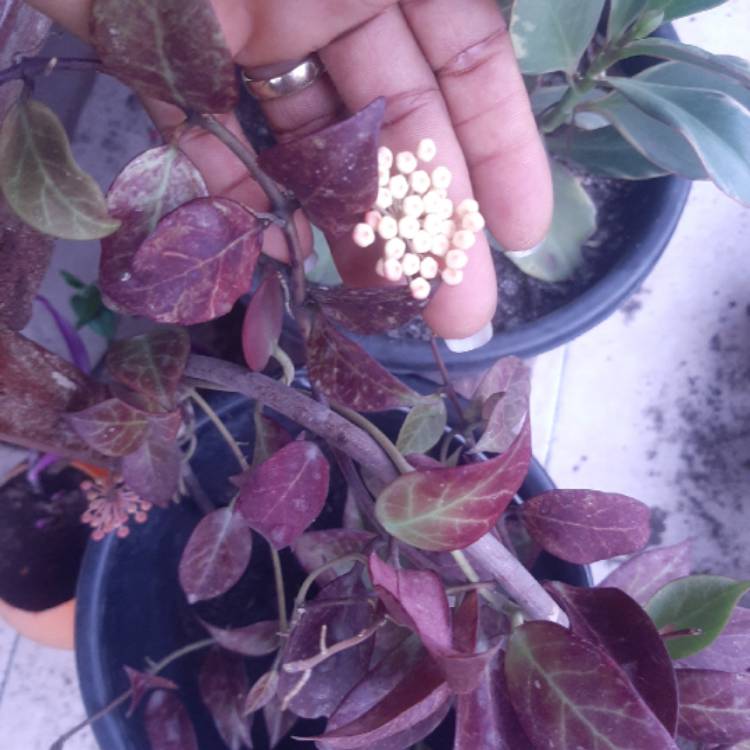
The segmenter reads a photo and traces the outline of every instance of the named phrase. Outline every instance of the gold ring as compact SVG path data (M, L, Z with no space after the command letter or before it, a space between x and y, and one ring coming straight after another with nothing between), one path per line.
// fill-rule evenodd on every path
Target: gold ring
M266 79L251 78L243 71L243 80L248 91L258 100L265 101L276 99L298 92L312 85L324 72L324 68L316 57L311 57L306 59L289 71L283 74Z

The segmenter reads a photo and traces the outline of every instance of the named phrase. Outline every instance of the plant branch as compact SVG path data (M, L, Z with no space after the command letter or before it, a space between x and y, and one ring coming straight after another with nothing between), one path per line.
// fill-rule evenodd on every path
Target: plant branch
M438 347L436 338L433 334L430 341L433 357L442 379L446 394L451 402L460 421L462 429L465 427L466 421L462 405L450 378L446 365Z
M302 609L310 588L320 575L329 570L343 563L351 561L354 563L358 562L367 568L368 560L363 554L357 553L350 553L327 562L310 572L300 587L295 599L294 606L295 616L298 611Z
M16 80L28 80L43 75L47 75L55 70L68 71L86 71L100 68L101 62L97 59L81 58L33 57L23 57L15 64L5 69L0 72L0 85Z
M248 470L249 465L240 448L236 441L217 414L199 393L194 388L190 388L190 396L198 405L215 427L223 439L234 455L240 467L243 472Z

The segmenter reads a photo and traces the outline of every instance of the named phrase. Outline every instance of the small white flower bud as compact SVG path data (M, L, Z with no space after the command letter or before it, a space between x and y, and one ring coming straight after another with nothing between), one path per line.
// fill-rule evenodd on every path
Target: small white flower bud
M431 190L424 195L423 200L424 209L426 213L435 214L439 213L440 204L442 199L436 190Z
M465 268L468 263L468 257L465 251L458 249L452 249L445 255L445 262L448 269L461 270Z
M477 213L479 210L479 205L477 201L471 198L466 198L459 204L456 211L459 217L462 217L467 214L473 213Z
M433 255L440 257L444 256L451 248L450 240L443 234L439 234L433 237L433 245L431 251Z
M404 239L413 239L420 230L420 224L418 219L413 216L405 216L398 221L398 235Z
M398 223L394 217L390 216L384 216L378 225L377 232L383 239L388 240L397 236L399 227L398 228Z
M396 159L396 166L399 172L405 175L409 175L415 171L418 165L417 158L412 152L408 151L398 152Z
M387 187L390 181L391 177L390 170L386 169L380 169L379 172L379 182L378 180L379 187Z
M478 233L482 231L486 225L484 217L478 211L473 213L469 213L464 215L461 220L461 225L463 229Z
M452 181L452 173L446 166L439 166L434 169L431 176L433 186L438 189L447 189L450 185Z
M362 248L370 247L375 241L375 234L372 226L367 223L358 223L354 228L352 235L355 244Z
M385 260L383 265L384 277L390 281L395 282L399 281L403 275L402 263L397 259L390 258Z
M384 258L379 258L375 265L375 272L379 277L384 277Z
M449 219L442 223L442 233L446 235L450 239L452 239L456 232L457 228L455 221Z
M470 230L463 229L456 232L452 238L452 243L455 248L462 250L467 250L474 246L476 239L476 235Z
M442 231L443 220L438 214L427 214L422 221L422 225L425 231L426 231L432 235L437 235L443 232Z
M378 189L378 194L376 202L376 206L383 211L387 210L393 203L393 196L390 190L386 187L382 187Z
M429 283L426 279L419 277L410 282L410 289L413 297L418 300L423 300L428 298L431 291L431 287Z
M421 262L419 256L413 253L406 253L401 262L402 268L405 275L411 276L419 272Z
M378 211L374 210L369 210L365 215L365 223L372 227L372 228L376 230L379 223L382 218L382 214Z
M402 210L405 215L417 217L421 216L424 211L423 201L421 197L417 195L408 195L403 199Z
M453 201L448 198L443 198L440 202L438 210L438 215L446 220L450 219L453 215L454 208Z
M433 246L433 236L424 230L419 230L412 239L412 246L416 253L423 254L430 252Z
M417 155L420 160L424 162L431 162L437 154L437 147L434 141L428 137L420 141L417 150Z
M379 169L384 170L390 170L393 164L394 159L393 152L388 147L382 146L378 150L378 161Z
M401 174L391 177L389 184L392 195L394 199L399 200L403 199L409 193L409 185L405 176Z
M450 286L455 286L460 284L463 280L464 275L462 270L447 268L442 271L441 276L443 282Z
M385 243L384 252L386 258L393 258L398 259L402 258L406 250L406 243L399 237L393 237Z
M420 272L422 277L426 279L435 279L439 270L437 261L432 257L428 256L423 259L420 266Z
M421 195L427 192L432 185L430 176L425 170L415 170L410 176L410 183L413 191Z

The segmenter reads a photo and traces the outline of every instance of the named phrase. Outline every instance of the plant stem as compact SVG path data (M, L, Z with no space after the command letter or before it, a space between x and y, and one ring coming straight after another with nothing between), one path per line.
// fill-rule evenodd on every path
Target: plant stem
M207 638L187 645L170 654L147 670L149 674L157 675L168 666L182 657L194 652L209 647L215 643L215 639L211 638Z
M430 341L433 357L442 379L446 394L453 405L458 417L460 421L461 428L465 427L466 421L462 405L453 385L443 358L438 347L436 338L433 334Z
M190 388L190 397L197 403L220 434L227 445L233 453L242 471L247 471L249 467L248 463L234 438L216 413L195 388Z
M461 550L455 550L450 553L464 575L473 585L480 581L480 577L464 554Z
M384 537L389 535L375 515L374 507L371 496L358 472L351 458L339 450L334 449L334 454L349 489L353 494L354 499L361 514L377 533Z
M294 604L294 609L295 615L303 606L310 588L321 574L341 564L350 561L359 562L367 568L368 562L366 557L359 553L350 553L325 563L314 570L308 575L300 587L296 596Z
M277 344L273 348L272 357L281 365L283 372L284 384L290 386L294 380L296 374L296 370L294 364L286 352Z
M278 608L280 629L282 633L286 633L288 629L288 623L286 597L282 566L278 551L269 542L274 573L274 579L277 597Z
M17 63L5 69L0 72L0 85L16 80L26 80L50 73L54 70L71 71L85 71L100 67L101 63L98 59L80 58L34 57L24 57Z

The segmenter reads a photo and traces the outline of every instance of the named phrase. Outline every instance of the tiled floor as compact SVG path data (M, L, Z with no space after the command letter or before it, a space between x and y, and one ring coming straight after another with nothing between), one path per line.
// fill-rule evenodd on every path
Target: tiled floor
M740 207L707 184L695 185L687 210L669 249L638 295L620 312L572 344L536 359L534 376L535 450L561 487L595 487L628 493L653 505L656 522L655 542L694 536L697 567L736 576L750 576L750 528L743 521L746 491L750 485L750 209ZM84 714L77 695L73 655L43 648L18 638L0 622L0 750L46 750L57 735ZM687 19L678 24L683 39L720 53L747 55L746 37L750 22L750 8L745 0L733 0L697 20ZM65 746L71 750L96 750L92 736L86 732Z

